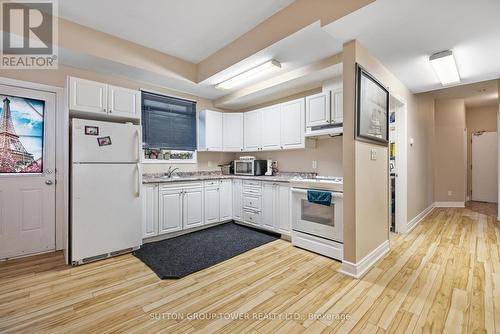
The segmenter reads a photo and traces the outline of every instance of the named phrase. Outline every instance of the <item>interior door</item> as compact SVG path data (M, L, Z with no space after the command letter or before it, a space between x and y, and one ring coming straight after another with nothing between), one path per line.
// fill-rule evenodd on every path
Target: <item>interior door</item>
M497 132L480 132L472 135L472 191L472 201L493 202L497 202L498 198L497 191L498 182L497 139Z
M4 85L0 85L0 240L0 259L8 258L50 251L55 249L55 95L51 93Z

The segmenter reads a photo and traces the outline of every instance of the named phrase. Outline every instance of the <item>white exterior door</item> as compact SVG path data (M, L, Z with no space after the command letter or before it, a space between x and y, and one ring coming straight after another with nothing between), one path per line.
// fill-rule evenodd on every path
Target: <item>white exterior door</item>
M275 105L261 110L262 114L261 128L262 134L262 143L261 141L262 150L279 150L281 147L280 131L281 125L280 105Z
M202 186L197 188L186 188L183 193L184 227L186 229L194 227L203 225L203 190Z
M0 259L8 258L50 251L55 249L55 95L51 93L19 88L11 86L0 85L0 159Z
M305 148L305 124L304 107L305 103L303 98L300 99L281 104L281 149L288 149Z
M472 135L472 146L471 150L472 156L472 201L493 202L497 203L498 199L497 190L498 184L497 139L497 132L485 132Z
M169 233L177 231L182 230L182 189L168 189L166 190L161 190L159 196L159 234Z
M205 224L210 224L219 222L219 213L220 207L219 200L220 202L219 195L219 187L209 187L204 189L205 197Z

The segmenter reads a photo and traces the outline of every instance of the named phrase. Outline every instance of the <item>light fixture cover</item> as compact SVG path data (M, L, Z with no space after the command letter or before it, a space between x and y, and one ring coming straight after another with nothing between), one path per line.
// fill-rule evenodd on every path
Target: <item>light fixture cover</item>
M250 69L239 74L216 85L215 87L219 89L230 89L235 87L245 82L253 79L258 76L274 71L281 68L281 64L277 61L273 59L268 61Z
M458 83L460 82L460 78L455 60L453 54L451 50L441 52L437 53L430 56L429 60L436 74L441 82L443 86Z

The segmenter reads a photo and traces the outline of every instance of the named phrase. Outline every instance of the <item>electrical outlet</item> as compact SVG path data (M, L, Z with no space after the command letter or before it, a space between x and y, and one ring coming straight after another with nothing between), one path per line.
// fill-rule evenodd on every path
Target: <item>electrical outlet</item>
M377 160L377 151L375 149L371 149L371 157L370 155L371 160Z
M312 163L312 167L313 169L317 169L317 160L313 160Z
M454 193L450 190L449 189L447 193L449 195L447 196L452 196L453 194Z

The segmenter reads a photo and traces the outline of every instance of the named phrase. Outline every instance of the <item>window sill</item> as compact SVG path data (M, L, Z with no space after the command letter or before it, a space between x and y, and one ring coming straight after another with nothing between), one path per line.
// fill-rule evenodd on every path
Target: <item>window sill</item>
M188 159L184 160L180 159L176 160L175 159L169 160L146 159L143 159L142 162L144 164L197 164L197 160L193 159Z

